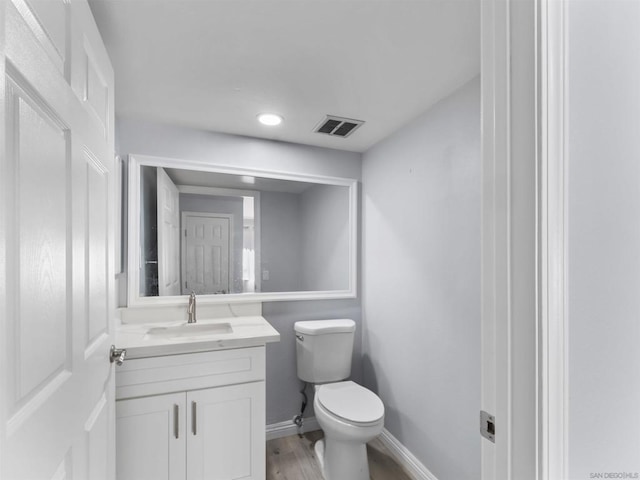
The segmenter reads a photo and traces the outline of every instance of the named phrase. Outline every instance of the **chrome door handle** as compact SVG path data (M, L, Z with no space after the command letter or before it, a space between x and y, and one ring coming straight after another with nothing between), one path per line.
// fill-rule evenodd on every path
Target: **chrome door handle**
M126 349L118 349L113 345L111 345L110 352L110 362L113 363L115 362L118 366L123 364L122 363L124 362L126 355Z

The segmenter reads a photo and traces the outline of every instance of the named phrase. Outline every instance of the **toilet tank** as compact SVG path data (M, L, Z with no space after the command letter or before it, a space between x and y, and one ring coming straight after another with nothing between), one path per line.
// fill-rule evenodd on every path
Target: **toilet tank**
M355 328L355 321L348 319L336 319L334 320L302 321L293 324L296 336L297 374L301 380L312 383L324 383L341 381L349 377L351 372L351 366Z

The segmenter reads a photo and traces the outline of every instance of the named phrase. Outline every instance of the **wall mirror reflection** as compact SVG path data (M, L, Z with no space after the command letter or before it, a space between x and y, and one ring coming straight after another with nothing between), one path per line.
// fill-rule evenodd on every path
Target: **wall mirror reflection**
M129 306L162 302L194 292L212 301L264 300L355 297L356 182L350 179L281 175L275 173L215 167L146 157L130 157L130 245L139 247L130 251Z

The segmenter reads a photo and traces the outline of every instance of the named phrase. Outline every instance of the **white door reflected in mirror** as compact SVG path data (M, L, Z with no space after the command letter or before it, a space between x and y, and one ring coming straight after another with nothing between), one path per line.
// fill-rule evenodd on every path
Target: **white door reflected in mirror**
M162 168L157 168L157 223L158 227L157 250L158 290L160 295L180 295L180 275L179 242L180 229L179 220L179 192L174 183Z
M232 247L231 234L233 230L233 216L219 213L183 212L182 223L184 232L183 243L182 274L184 279L182 293L186 295L193 291L198 295L207 294L225 294L229 292L230 283L234 277L232 256L230 251Z

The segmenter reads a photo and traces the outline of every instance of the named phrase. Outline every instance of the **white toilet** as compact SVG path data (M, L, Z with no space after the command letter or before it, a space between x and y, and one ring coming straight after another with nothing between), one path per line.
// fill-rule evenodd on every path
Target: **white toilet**
M370 480L366 448L366 443L376 437L382 432L384 424L384 405L378 396L369 390L351 381L343 381L350 376L355 326L355 322L348 319L304 321L295 322L297 363L297 373L301 380L315 384L314 408L317 421L324 432L324 439L316 443L315 449L326 480Z

